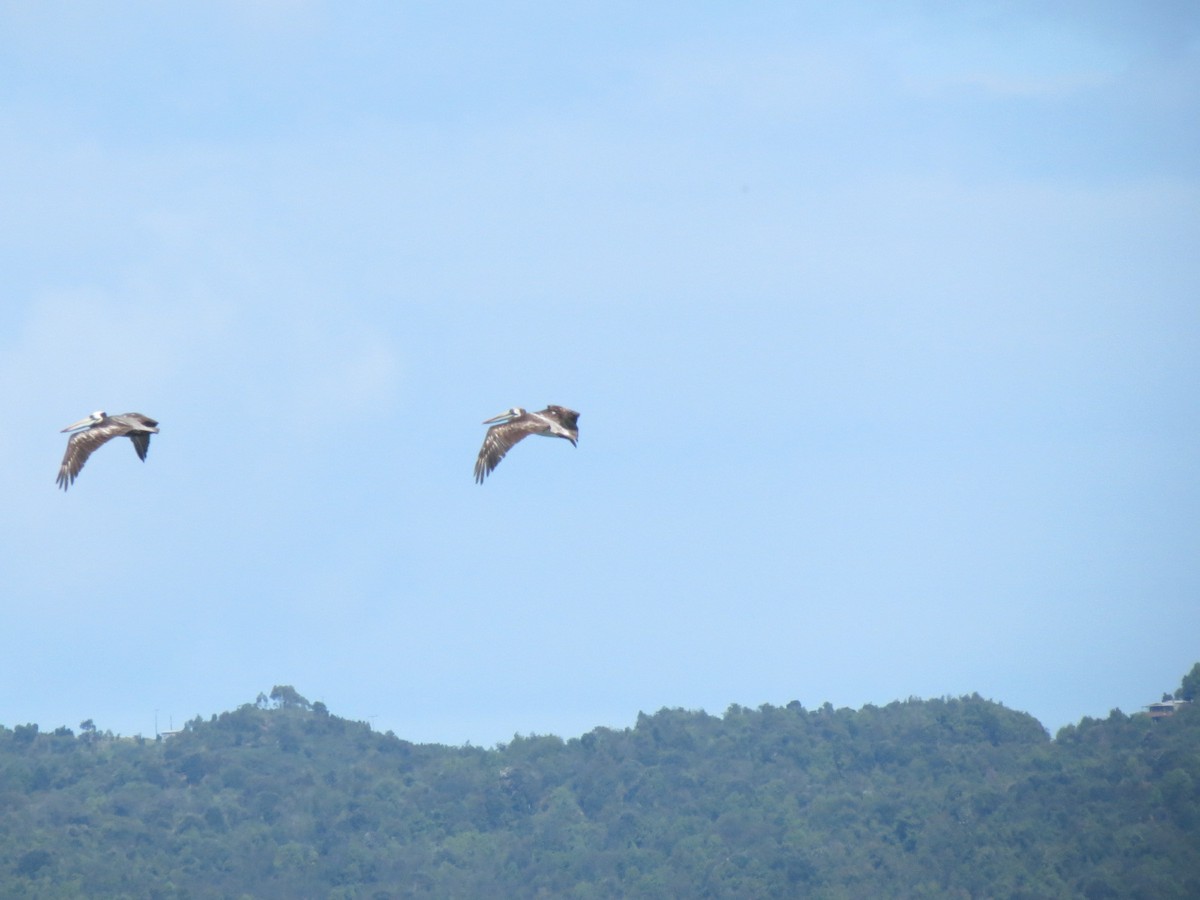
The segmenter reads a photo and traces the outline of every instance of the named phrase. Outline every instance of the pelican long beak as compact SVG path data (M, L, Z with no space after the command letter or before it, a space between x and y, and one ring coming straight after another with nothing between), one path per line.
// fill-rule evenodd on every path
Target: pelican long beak
M91 425L93 422L93 418L88 416L62 429L60 433L64 433L72 431Z
M510 410L483 421L481 424L491 424L507 420L512 418L514 413Z

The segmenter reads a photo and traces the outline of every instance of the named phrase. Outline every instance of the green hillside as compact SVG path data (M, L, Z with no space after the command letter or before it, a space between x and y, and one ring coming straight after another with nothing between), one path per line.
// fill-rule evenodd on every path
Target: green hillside
M42 733L35 724L0 729L0 897L296 898L606 897L980 897L1200 898L1200 703L1162 720L1119 713L1063 729L1053 742L1034 718L977 696L900 702L861 709L732 706L722 717L676 709L640 716L632 729L596 729L576 740L522 736L497 749L416 745L332 714L284 686L234 711L190 722L180 734L160 740L114 738L91 725ZM1200 679L1199 663L1177 693L1193 690Z

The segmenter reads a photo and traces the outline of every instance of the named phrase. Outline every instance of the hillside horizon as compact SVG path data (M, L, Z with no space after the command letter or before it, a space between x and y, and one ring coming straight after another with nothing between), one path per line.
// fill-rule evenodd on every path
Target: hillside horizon
M78 737L66 726L44 734L35 724L0 730L0 896L103 897L394 900L401 897L742 898L964 897L1192 899L1200 890L1200 709L1190 702L1164 721L1118 712L1063 728L1053 740L1036 718L980 697L895 701L883 707L730 706L722 716L665 708L619 730L601 727L573 739L532 735L490 748L417 744L337 716L284 685L233 711L192 720L168 739L114 738L85 719ZM1175 693L1188 700L1200 685L1198 662Z
M1097 717L1085 715L1052 731L1048 726L1031 713L1008 706L1004 701L985 697L974 691L968 694L942 694L932 698L911 695L881 704L868 702L857 706L834 706L828 701L814 707L808 707L796 699L783 704L782 708L792 708L858 712L871 709L887 708L904 703L971 699L983 701L1034 719L1052 741L1062 731L1088 721L1096 721ZM270 693L259 692L255 699L228 710L210 713L208 721L251 704L261 707L284 698L280 705L295 705L305 709L316 709L326 714L339 715L320 700L311 701L291 684L273 686ZM631 727L648 712L639 709L633 716L633 722L626 726L597 724L576 735L514 730L512 737L554 737L565 741L578 739L597 730L618 730ZM1159 692L1159 699L1171 697L1191 699L1200 694L1200 663L1196 663L1173 693L1166 691ZM715 714L703 708L662 705L657 711L693 713L722 717L732 710L759 709L773 706L767 701L751 707L733 701L723 713ZM78 728L90 724L90 729L116 738L145 739L149 736L138 733L124 734L103 728L103 724L90 719L83 719ZM476 744L468 740L458 744L442 741L421 741L413 742L426 746L461 747L501 747L508 741L497 741L491 744ZM176 734L194 723L205 721L203 714L198 713L178 728L159 728L154 738ZM372 732L408 740L394 729L376 730L369 718L339 717L366 725ZM1111 708L1108 714L1143 715L1158 699L1150 699L1138 710L1126 711L1117 706ZM57 732L72 731L71 726L64 723L55 727ZM36 725L41 730L41 723L13 723L9 727ZM6 724L0 720L0 729Z

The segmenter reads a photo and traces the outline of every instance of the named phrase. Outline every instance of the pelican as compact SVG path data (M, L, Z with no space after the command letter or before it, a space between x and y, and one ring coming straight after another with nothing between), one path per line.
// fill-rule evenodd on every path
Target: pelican
M482 424L491 425L487 432L474 468L475 480L482 485L486 476L491 473L510 449L528 435L539 435L567 439L576 447L579 433L577 423L579 413L561 406L549 405L543 410L534 413L518 407L486 420Z
M74 432L70 438L57 477L57 483L65 491L76 478L91 454L102 445L114 437L129 436L140 459L145 460L151 434L159 432L157 421L139 413L127 413L110 417L103 411L97 411L61 430L63 433Z

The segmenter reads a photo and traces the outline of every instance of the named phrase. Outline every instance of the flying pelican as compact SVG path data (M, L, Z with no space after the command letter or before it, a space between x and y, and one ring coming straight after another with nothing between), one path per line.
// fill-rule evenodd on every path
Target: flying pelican
M91 454L104 443L117 436L129 436L140 459L145 460L151 433L158 433L158 422L140 413L128 413L109 417L104 411L97 411L63 429L62 433L75 432L70 438L57 477L57 483L65 491L76 478Z
M474 467L475 480L481 484L513 446L528 435L539 435L567 439L576 447L579 433L577 423L579 413L561 406L549 405L543 410L534 413L518 407L482 422L490 425Z

